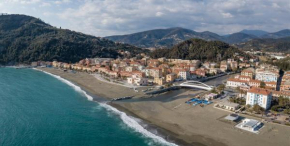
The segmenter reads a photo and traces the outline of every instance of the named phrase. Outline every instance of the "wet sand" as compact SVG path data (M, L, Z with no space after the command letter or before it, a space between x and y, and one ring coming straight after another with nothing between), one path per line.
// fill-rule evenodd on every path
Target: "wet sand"
M196 94L204 91L185 90L179 91L172 91L153 98L138 99L138 97L142 97L144 93L140 92L136 93L132 89L99 81L94 77L86 73L66 73L60 70L47 68L42 68L42 70L58 75L73 82L97 97L104 97L109 99L126 96L136 96L137 100L114 102L111 105L130 115L138 117L153 125L150 127L158 126L157 128L160 133L164 135L169 135L169 139L174 141L181 145L206 146L275 146L290 146L290 127L267 123L265 123L264 127L261 129L260 134L255 134L235 128L233 124L227 123L220 119L230 113L213 108L213 104L203 108L199 106L193 107L184 102L191 98L191 94Z

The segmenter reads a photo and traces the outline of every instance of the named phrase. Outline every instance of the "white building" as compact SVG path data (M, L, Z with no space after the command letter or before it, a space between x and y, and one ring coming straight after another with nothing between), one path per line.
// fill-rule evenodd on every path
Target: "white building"
M258 134L259 131L258 130L262 127L262 123L256 120L252 119L244 119L242 122L235 126L236 127L240 129L244 130Z
M227 82L226 86L229 87L233 87L234 88L239 87L243 85L246 85L247 81L242 80L235 78L231 78L227 80Z
M226 99L226 98L222 100L214 105L216 108L220 108L225 110L234 111L238 109L239 109L240 105L236 103L230 102Z
M180 70L182 71L179 71L178 76L179 78L185 80L189 79L190 76L189 71L184 70Z
M285 57L285 56L274 55L271 57L273 57L279 60L282 59L286 58Z
M150 68L146 68L143 70L141 71L144 72L146 77L150 76Z
M256 72L256 80L258 80L266 82L277 82L277 80L279 76L279 72L277 71L273 71L265 70L257 69Z
M272 92L269 91L265 89L253 87L247 92L246 104L248 105L248 104L252 106L255 106L253 105L257 104L265 109L268 109L271 105L272 96Z
M148 85L148 79L146 78L139 77L136 75L132 75L132 77L128 78L127 77L127 82L130 84L135 84L139 86L144 86Z
M134 67L130 66L126 66L128 67L125 67L125 71L127 72L131 72L134 71Z

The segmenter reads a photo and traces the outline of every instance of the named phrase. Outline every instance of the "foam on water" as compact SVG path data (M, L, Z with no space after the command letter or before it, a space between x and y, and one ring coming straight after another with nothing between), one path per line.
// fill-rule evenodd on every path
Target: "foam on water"
M140 133L144 136L150 138L155 142L162 144L164 144L170 146L176 146L178 145L167 141L163 138L154 134L147 130L138 123L134 118L129 116L125 113L120 111L113 107L105 103L99 103L100 105L101 106L105 108L109 111L115 114L117 114L126 125L127 126L131 128L135 131ZM34 69L45 73L52 76L66 84L70 86L78 92L84 95L89 101L93 101L93 97L89 95L83 90L78 86L77 86L71 82L59 76L34 68Z

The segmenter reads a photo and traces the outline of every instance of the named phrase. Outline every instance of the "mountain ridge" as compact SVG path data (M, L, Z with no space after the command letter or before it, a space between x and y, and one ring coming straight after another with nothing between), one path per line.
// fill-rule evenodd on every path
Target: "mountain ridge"
M269 33L269 32L261 30L251 30L245 29L239 32L240 33L245 33L243 34L253 35L259 37L263 36L264 35Z
M106 38L113 41L135 45L139 47L148 47L146 48L153 47L159 48L166 47L170 47L185 40L192 38L205 38L208 40L216 40L215 36L211 34L203 33L204 37L201 36L200 33L196 32L192 30L186 29L179 27L173 27L175 28L161 29L157 29L140 32L135 33L126 35L121 35L105 37Z
M286 31L287 29L281 32L271 33L267 33L266 31L258 30L243 30L239 32L223 36L217 34L209 31L199 32L192 30L179 27L173 27L175 28L161 29L156 29L129 34L125 35L110 36L104 37L113 41L122 43L126 43L134 45L139 47L146 48L154 47L155 48L169 48L181 42L192 38L196 38L205 40L210 41L214 41L216 40L225 42L230 44L234 44L246 42L255 39L262 38L266 38L268 34L273 34L267 38L272 36L276 38L281 37L285 37L290 36L290 32Z
M241 49L246 50L252 50L267 51L271 52L272 51L281 52L290 53L290 37L286 37L284 38L280 38L276 39L270 38L260 38L254 39L244 43L240 43L233 45Z

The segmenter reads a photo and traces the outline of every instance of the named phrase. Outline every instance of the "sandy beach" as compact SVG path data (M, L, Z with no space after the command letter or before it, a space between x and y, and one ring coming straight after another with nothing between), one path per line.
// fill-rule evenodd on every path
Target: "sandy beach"
M130 96L134 96L139 97L143 95L139 92L135 92L134 90L127 87L115 85L97 80L94 76L87 73L79 72L75 73L67 72L62 71L62 70L50 68L38 68L38 69L57 75L62 77L70 81L86 90L88 92L97 97L102 97L107 99L111 99L121 97Z
M166 130L162 131L170 137L180 145L207 146L286 146L290 146L290 127L288 127L270 123L265 123L264 127L261 129L259 134L255 134L237 129L233 124L222 120L223 117L229 114L229 112L223 111L213 108L213 104L207 106L203 108L198 106L193 107L185 103L191 96L189 95L204 92L199 90L195 91L193 90L173 91L151 98L139 98L145 95L141 92L136 92L132 89L125 87L103 82L98 80L93 76L86 73L76 73L64 72L61 70L49 68L40 68L40 69L62 77L73 82L88 92L96 97L103 97L109 100L116 97L133 96L138 100L114 102L111 105L131 115L136 116L155 126L157 126Z

